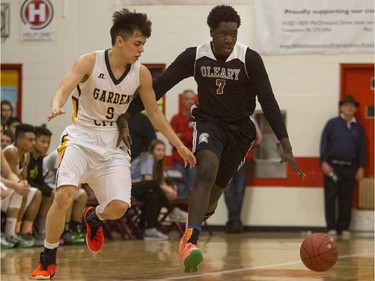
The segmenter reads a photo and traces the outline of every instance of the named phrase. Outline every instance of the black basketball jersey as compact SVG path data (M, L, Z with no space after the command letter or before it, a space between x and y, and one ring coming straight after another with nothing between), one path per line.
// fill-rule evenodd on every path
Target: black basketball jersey
M40 189L43 195L48 197L52 195L52 190L45 182L43 176L43 158L44 157L40 156L36 159L34 158L32 153L30 153L30 160L27 169L27 180L29 184L33 187Z
M288 137L284 122L278 105L275 99L269 79L262 60L259 54L241 43L237 42L230 56L222 59L215 56L212 51L211 44L207 43L196 47L189 48L182 52L168 68L164 72L155 78L153 86L158 99L179 82L185 78L193 76L198 86L199 105L198 112L199 116L212 120L219 123L234 123L239 122L247 118L253 114L256 106L256 97L257 97L265 115L278 139L286 138Z

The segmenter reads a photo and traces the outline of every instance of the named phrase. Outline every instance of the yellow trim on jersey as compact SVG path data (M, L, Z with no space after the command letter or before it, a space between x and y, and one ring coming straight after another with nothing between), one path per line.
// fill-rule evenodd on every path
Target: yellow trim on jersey
M76 118L77 118L78 110L78 99L72 96L72 104L73 106L72 119L73 124Z
M64 137L63 135L62 141L60 145L57 150L58 152L58 164L59 166L61 162L65 152L68 140L67 135L65 135Z

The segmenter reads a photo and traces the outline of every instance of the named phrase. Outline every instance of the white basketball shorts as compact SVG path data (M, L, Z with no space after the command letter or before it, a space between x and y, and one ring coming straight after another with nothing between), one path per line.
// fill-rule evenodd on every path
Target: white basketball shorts
M123 142L117 147L118 131L99 131L81 127L74 125L70 125L63 131L61 139L62 141L58 149L60 162L57 174L57 188L66 185L72 185L78 188L80 183L87 183L94 192L97 199L100 204L98 208L99 213L103 212L108 203L114 200L122 200L130 205L131 187L130 164L130 156Z

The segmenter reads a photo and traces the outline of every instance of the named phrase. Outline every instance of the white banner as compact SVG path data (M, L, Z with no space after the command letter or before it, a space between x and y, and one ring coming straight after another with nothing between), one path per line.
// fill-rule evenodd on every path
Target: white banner
M53 40L55 35L54 31L53 24L54 11L52 2L49 0L24 0L22 4L20 13L22 24L22 32L21 34L22 40L32 40L36 41L45 40Z
M224 4L228 5L243 4L248 4L250 0L233 0L228 3L228 0L115 0L115 5L121 6L132 5L213 5Z
M313 0L255 0L255 18L256 22L255 33L255 40L256 50L262 53L272 54L313 53L374 53L374 0Z

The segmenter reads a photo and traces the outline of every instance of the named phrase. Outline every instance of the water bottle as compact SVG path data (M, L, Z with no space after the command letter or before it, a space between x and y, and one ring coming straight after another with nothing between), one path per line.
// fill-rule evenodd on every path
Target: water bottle
M335 183L338 182L339 179L337 175L332 171L328 174L328 176L331 180L331 181Z

